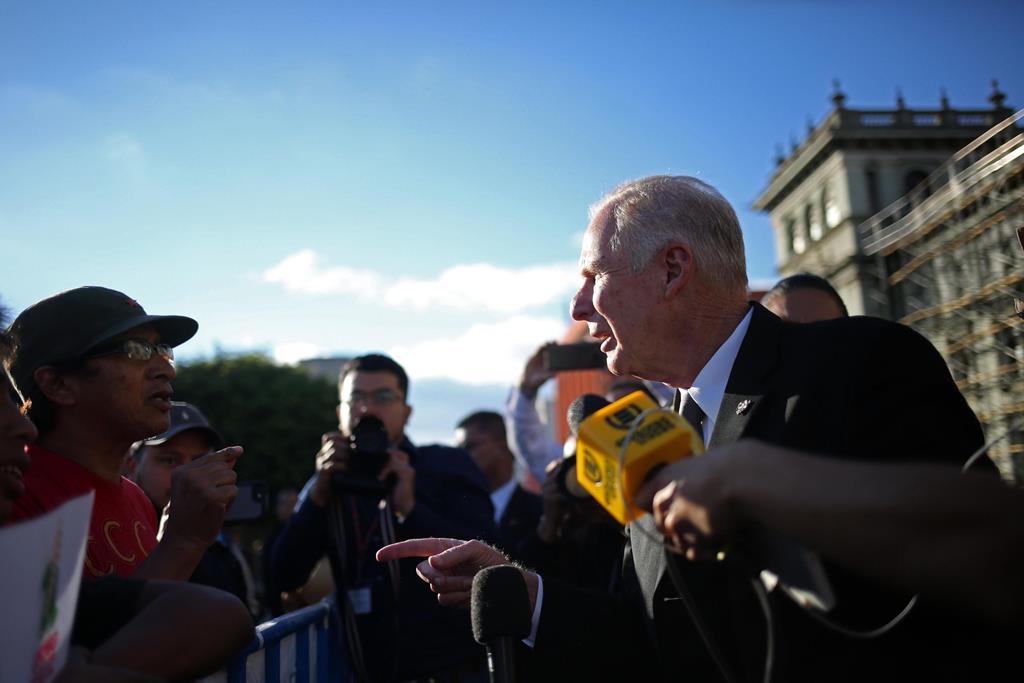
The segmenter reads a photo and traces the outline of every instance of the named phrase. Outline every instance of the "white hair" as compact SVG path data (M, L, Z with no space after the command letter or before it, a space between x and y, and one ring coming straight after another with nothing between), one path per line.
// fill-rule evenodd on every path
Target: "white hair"
M743 240L737 217L732 207L716 189L701 180L687 176L650 176L622 184L591 207L590 218L609 208L615 225L609 243L612 252L627 251L633 273L643 270L663 247L675 241L681 242L690 247L698 272L706 282L725 289L742 288L746 291L747 281Z

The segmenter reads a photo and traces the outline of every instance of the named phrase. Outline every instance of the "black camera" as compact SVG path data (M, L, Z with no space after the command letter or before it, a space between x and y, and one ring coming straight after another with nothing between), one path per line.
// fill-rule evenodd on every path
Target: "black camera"
M554 476L557 476L557 485L560 492L563 496L571 501L587 500L592 498L588 491L579 484L576 470L577 458L575 454L563 459L558 465Z
M381 420L369 414L361 418L349 438L349 453L346 472L337 474L333 478L334 487L340 492L382 498L389 493L395 482L394 475L387 477L384 481L377 479L388 461L390 443L386 428Z

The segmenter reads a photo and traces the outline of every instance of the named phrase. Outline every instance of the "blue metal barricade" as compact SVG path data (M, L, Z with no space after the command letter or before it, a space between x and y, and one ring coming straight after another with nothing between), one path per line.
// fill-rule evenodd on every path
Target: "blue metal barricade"
M347 681L350 677L350 667L340 642L340 627L333 609L333 600L329 598L319 603L263 623L256 627L256 637L239 655L229 662L225 669L204 679L202 683L333 683Z

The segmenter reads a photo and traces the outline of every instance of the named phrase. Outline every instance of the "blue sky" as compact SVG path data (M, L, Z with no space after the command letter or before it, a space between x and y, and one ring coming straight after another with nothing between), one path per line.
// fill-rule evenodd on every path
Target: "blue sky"
M721 1L716 2L520 3L443 2L331 3L22 3L0 2L0 243L5 260L0 296L15 312L49 294L83 284L102 284L127 291L151 311L191 314L201 323L200 334L179 351L184 358L208 355L215 350L264 350L286 360L310 353L390 351L449 405L419 407L410 432L421 439L445 439L457 418L472 408L497 406L531 348L564 330L586 207L622 180L652 173L693 173L714 184L736 205L743 222L751 277L770 280L776 274L768 220L748 208L773 169L774 148L828 112L832 78L840 78L851 107L890 106L899 87L911 107L935 106L943 86L955 107L985 106L991 78L998 77L1012 105L1024 105L1024 79L1017 50L1024 9L1021 2Z

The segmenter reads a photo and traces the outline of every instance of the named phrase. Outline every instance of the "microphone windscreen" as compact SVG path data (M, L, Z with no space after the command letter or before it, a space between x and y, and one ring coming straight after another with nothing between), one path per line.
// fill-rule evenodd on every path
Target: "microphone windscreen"
M594 413L611 404L604 397L588 393L577 397L570 405L567 411L567 420L570 431L574 436L578 435L579 427L584 420Z
M532 615L525 581L520 570L512 565L501 565L486 568L477 573L473 580L471 600L471 620L474 639L481 644L488 644L498 637L511 636L517 639L526 638L531 633Z

